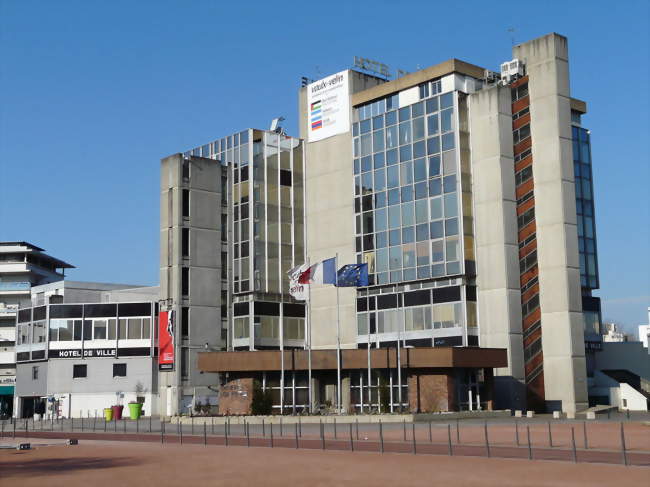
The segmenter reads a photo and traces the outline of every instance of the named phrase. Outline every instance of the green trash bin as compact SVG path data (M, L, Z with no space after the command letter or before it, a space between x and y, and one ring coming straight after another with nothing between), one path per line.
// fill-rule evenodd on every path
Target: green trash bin
M113 412L112 408L104 408L103 411L105 420L108 422L112 421L113 417Z
M142 404L137 402L132 402L128 404L130 417L132 420L136 420L141 416L142 410Z

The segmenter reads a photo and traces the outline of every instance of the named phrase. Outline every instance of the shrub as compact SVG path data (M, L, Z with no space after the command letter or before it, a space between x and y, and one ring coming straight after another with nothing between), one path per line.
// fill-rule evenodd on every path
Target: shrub
M272 410L273 402L272 397L270 391L263 391L261 385L258 381L254 381L253 386L253 392L251 404L251 413L254 415L267 415L271 414Z

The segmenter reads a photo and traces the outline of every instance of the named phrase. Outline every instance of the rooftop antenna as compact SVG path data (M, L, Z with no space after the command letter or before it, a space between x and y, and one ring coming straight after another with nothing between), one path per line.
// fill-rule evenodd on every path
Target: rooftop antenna
M515 38L514 34L516 29L513 27L511 27L507 29L507 32L510 33L511 39L511 43L514 48L515 44Z

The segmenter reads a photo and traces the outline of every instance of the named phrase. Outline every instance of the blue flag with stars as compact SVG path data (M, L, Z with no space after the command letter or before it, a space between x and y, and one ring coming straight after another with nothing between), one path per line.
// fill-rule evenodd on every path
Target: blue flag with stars
M345 265L338 270L336 285L340 287L360 287L369 285L368 274L368 266L366 262L362 264L351 264Z

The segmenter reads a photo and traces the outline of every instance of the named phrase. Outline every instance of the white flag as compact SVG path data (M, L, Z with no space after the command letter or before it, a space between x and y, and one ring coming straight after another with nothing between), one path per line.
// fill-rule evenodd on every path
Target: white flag
M289 279L289 293L297 300L304 301L308 300L308 293L309 285L305 284L299 283L299 278L303 272L307 270L309 267L306 263L301 265L297 266L287 272Z

